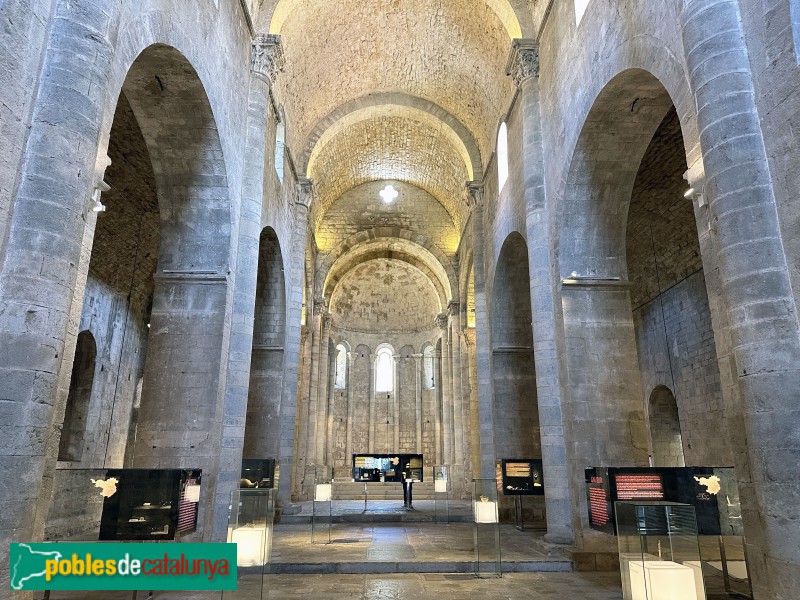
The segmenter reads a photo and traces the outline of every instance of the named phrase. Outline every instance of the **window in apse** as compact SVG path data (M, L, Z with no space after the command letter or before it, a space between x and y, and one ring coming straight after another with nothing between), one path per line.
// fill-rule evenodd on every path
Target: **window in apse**
M394 361L392 349L385 347L378 350L376 360L376 392L393 392L393 365Z

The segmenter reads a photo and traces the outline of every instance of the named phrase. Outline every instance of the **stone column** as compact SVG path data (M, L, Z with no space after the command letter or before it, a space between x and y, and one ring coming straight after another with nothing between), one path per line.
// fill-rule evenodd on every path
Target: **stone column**
M322 339L325 335L323 321L327 306L324 298L317 298L314 302L311 329L312 337L311 344L310 379L307 405L308 411L308 417L306 421L306 451L307 461L314 464L318 463L317 448L319 443L318 439L320 430L319 418L320 405L318 401L320 397L320 376L322 355Z
M476 478L495 478L495 455L492 380L490 363L491 353L486 295L484 236L484 189L482 184L475 182L469 184L467 189L470 212L469 222L472 229L474 285L476 326L476 359L478 408L480 424L480 470L473 473Z
M367 358L368 359L369 385L369 407L368 438L368 447L370 453L374 453L376 445L376 407L377 399L376 392L375 369L374 354L369 354Z
M403 358L399 355L396 355L394 361L393 386L393 392L392 396L393 404L393 429L392 442L393 446L388 449L389 452L399 452L400 444L400 361Z
M294 206L294 224L292 235L290 258L290 294L287 306L287 330L285 352L284 380L281 404L281 439L280 448L281 480L279 486L278 498L284 508L291 503L291 497L295 474L294 464L296 447L295 443L296 429L298 378L301 343L301 325L303 306L303 290L305 286L305 254L309 222L309 209L313 196L313 181L305 179L298 181Z
M349 466L352 456L352 429L354 417L353 408L353 386L352 379L353 357L352 352L347 352L346 380L347 407L346 438L345 461Z
M560 301L556 297L559 278L551 248L555 246L549 225L552 219L551 209L545 196L539 79L539 48L534 40L514 40L506 71L519 88L523 119L524 191L529 258L533 340L543 464L546 489L547 540L558 543L570 543L574 541L571 484L578 484L582 473L570 473L565 432L564 405L565 369L558 357L566 355L560 314ZM577 471L587 466L576 464L573 470Z
M326 307L321 316L321 333L318 354L318 371L316 400L314 448L314 456L317 464L325 464L325 458L327 454L327 427L329 400L330 345L331 315L327 308L327 302L324 303Z
M451 351L448 333L448 318L447 313L440 313L436 319L436 324L441 331L441 376L440 383L442 407L442 430L443 458L444 464L453 465L453 437L454 431L452 419L452 390Z
M231 320L230 346L228 355L222 444L220 449L217 484L214 502L213 533L212 539L223 542L226 538L230 493L239 486L247 409L249 375L251 366L254 315L258 272L252 266L258 264L264 187L265 149L267 145L267 117L271 106L269 90L282 66L282 54L279 36L264 36L254 38L251 59L251 73L248 103L248 121L237 256L234 284L235 298Z
M0 267L0 399L2 430L0 468L7 478L0 492L0 539L0 586L8 591L8 542L36 540L41 538L52 488L52 472L55 467L82 302L81 272L87 272L92 240L83 235L92 230L95 217L87 208L95 185L102 180L106 156L98 148L114 54L121 4L111 0L56 1L20 174L10 219L4 263Z
M755 598L782 600L796 598L800 583L800 486L797 470L800 446L797 424L800 420L800 334L765 148L761 131L747 49L745 45L738 2L734 0L683 0L681 13L684 47L698 110L698 122L705 175L705 191L718 261L722 300L727 309L734 347L734 366L741 396L728 420L738 441L735 458Z
M436 465L443 465L442 423L442 363L441 350L435 353L434 367L435 379L436 383L433 396L434 420L435 457Z
M461 348L459 331L460 307L459 302L450 302L448 306L449 321L448 326L448 334L450 341L451 360L452 376L451 374L453 407L452 419L454 431L453 438L453 455L454 465L464 465L464 437L463 414L463 394L464 390L461 366Z
M423 446L422 439L422 421L423 417L422 402L422 382L423 374L422 369L424 368L423 363L424 358L422 354L414 354L415 374L415 423L416 427L415 434L415 452L421 455Z

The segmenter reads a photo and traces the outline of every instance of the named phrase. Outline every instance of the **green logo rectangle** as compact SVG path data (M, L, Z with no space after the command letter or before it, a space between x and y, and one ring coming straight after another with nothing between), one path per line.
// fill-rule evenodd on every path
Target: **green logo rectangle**
M234 590L237 586L237 544L213 543L88 543L13 543L10 548L10 586L12 590Z

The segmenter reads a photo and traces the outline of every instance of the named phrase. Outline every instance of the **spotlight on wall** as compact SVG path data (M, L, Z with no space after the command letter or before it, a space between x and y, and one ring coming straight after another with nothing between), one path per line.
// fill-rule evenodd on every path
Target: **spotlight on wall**
M90 207L92 211L97 213L106 211L106 206L101 201L101 197L102 193L109 191L111 188L106 182L101 180L94 189L92 194Z
M696 191L694 187L690 187L684 194L685 199L691 199L695 196Z

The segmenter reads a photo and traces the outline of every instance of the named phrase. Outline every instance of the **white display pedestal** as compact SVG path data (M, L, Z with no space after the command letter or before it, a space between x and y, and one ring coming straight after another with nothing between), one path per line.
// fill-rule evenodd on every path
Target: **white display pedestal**
M696 573L693 567L676 563L671 561L633 561L629 562L632 600L705 600L705 596L701 573Z
M266 526L245 526L229 531L228 542L237 544L237 566L242 567L250 567L261 566L266 563L266 560L269 555L267 540L267 530Z

